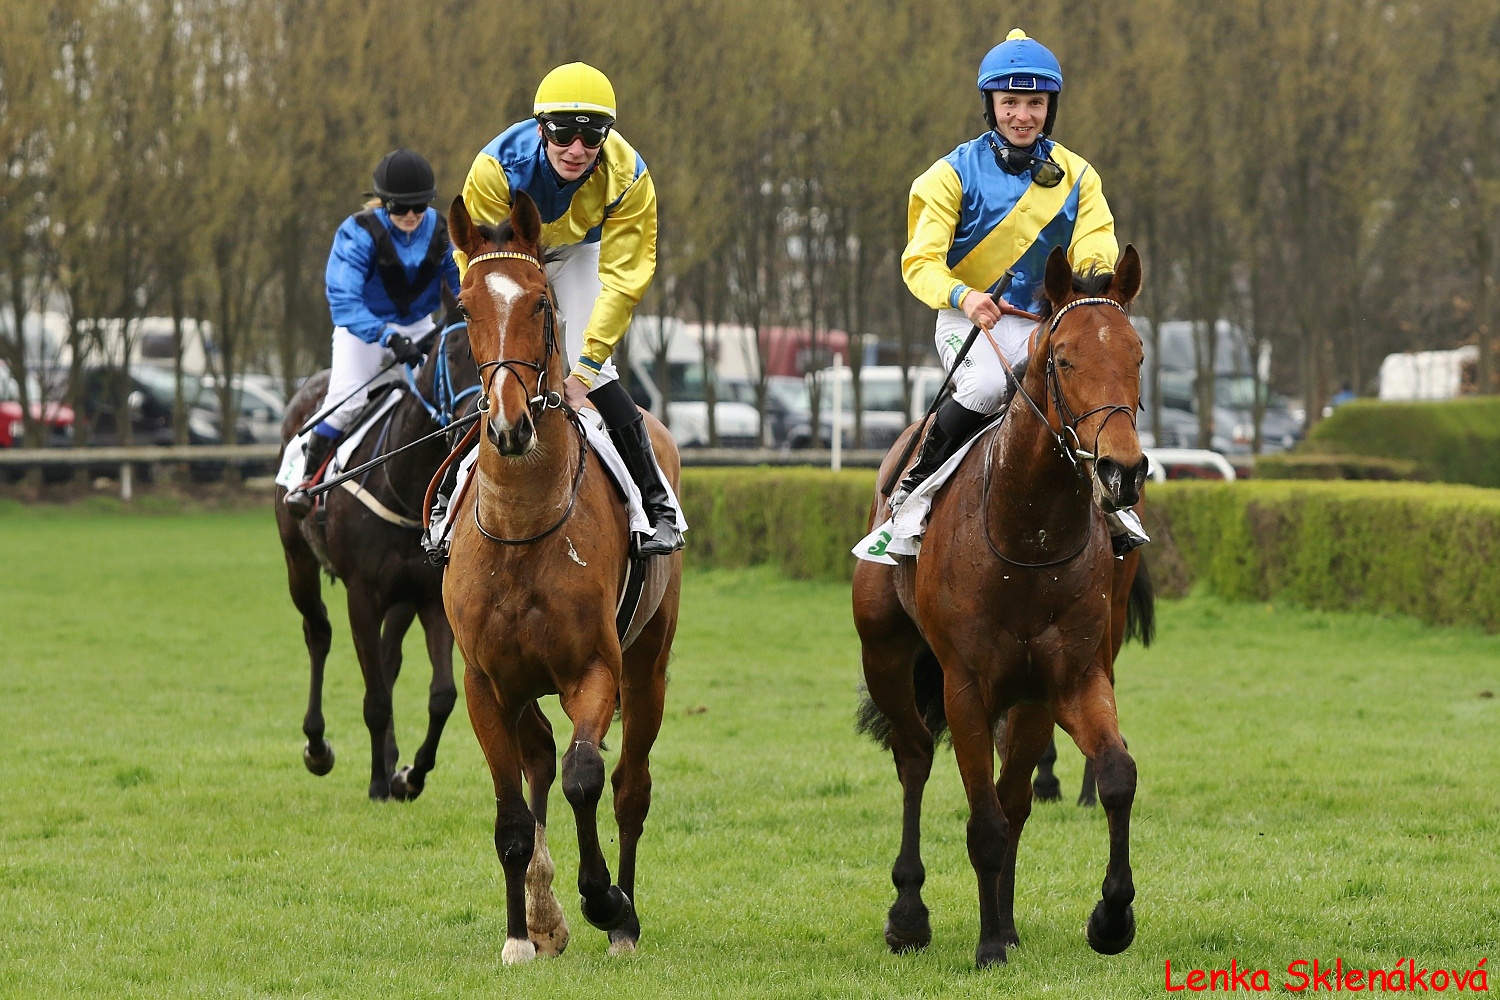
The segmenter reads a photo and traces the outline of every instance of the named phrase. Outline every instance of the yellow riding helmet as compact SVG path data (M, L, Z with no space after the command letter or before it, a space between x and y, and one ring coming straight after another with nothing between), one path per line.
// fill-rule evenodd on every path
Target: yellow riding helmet
M607 77L600 70L581 62L575 62L555 68L544 77L537 90L534 103L534 115L565 111L583 111L607 115L612 119L616 117L616 100L613 88Z

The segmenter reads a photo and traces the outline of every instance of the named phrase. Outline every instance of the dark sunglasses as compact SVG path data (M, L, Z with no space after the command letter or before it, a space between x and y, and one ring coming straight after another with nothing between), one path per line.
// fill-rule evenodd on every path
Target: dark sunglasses
M1025 150L999 143L991 134L989 141L998 166L1012 174L1018 174L1030 168L1034 183L1043 188L1051 188L1061 183L1065 176L1065 171L1060 165L1049 159L1037 156Z
M425 213L428 205L425 203L407 205L394 203L388 203L386 207L389 214L393 216L402 216L413 213Z
M607 125L601 125L566 123L553 120L543 120L543 130L548 142L563 147L569 146L577 139L582 138L585 148L598 149L604 142L611 128Z

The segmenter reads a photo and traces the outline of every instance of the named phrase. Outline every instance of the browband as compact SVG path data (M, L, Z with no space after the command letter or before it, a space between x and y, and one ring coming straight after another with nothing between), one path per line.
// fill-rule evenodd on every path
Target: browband
M545 270L541 262L535 257L529 254L513 251L492 251L469 258L468 265L472 266L478 262L495 259L518 259L530 262L540 270Z

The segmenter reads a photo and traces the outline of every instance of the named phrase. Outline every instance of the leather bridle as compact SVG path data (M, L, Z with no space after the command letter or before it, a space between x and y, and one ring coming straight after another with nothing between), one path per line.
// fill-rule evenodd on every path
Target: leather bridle
M535 374L536 390L528 402L533 419L538 419L546 409L563 407L563 398L559 392L545 390L549 363L557 352L555 310L549 293L544 291L541 299L543 315L543 353L539 361L511 358L503 358L483 362L478 365L483 391L477 407L481 413L488 413L492 404L494 378L503 370L508 371L524 386L525 382L521 369L528 369ZM517 259L529 262L545 275L543 264L536 256L517 251L493 251L477 255L469 260L469 267L483 261L497 259ZM461 302L459 307L466 320L470 317ZM494 369L486 382L485 369Z

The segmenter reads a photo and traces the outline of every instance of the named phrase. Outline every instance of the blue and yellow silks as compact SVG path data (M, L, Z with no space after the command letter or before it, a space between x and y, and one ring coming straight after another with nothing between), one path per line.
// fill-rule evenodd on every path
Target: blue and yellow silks
M1066 171L1063 181L1052 189L1033 184L1030 171L1013 176L998 166L986 135L964 143L913 181L908 208L908 243L902 255L902 273L912 294L934 309L957 308L966 289L989 290L1010 267L1016 275L1005 299L1016 307L1031 311L1039 304L1047 256L1054 247L1063 246L1075 271L1094 265L1113 271L1119 252L1111 214L1097 174L1084 159L1051 140L1040 140L1034 154L1050 157Z
M470 215L478 222L496 224L510 216L513 191L524 190L536 203L543 221L543 242L551 247L600 242L599 274L602 286L584 335L583 357L599 364L608 359L626 331L635 308L652 280L656 264L657 209L654 185L643 158L615 131L610 131L595 165L579 180L563 184L546 157L536 121L530 118L510 127L478 153L461 191ZM467 256L454 249L461 272L467 269Z

